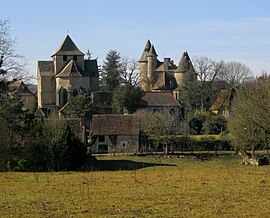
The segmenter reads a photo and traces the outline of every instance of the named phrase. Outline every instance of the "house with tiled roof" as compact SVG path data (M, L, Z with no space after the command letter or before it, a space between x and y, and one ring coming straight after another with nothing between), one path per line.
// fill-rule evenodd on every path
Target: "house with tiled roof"
M50 111L56 111L62 108L67 102L70 97L77 95L80 90L90 95L93 92L99 90L99 75L97 63L97 60L90 60L84 58L84 53L80 51L68 34L63 42L52 56L51 55L52 60L46 61L38 61L38 67L37 71L38 81L38 90L37 94L38 98L38 107L43 110L46 114Z
M91 152L94 153L137 153L139 150L139 135L140 131L139 126L139 119L137 115L131 114L126 115L114 114L103 114L101 115L93 115L91 123L91 134L93 139L95 139L91 147Z
M34 113L37 107L37 104L36 91L33 85L30 87L27 85L22 81L21 81L14 80L9 83L9 89L13 94L17 93L20 98L23 104L23 105L22 109L31 113Z

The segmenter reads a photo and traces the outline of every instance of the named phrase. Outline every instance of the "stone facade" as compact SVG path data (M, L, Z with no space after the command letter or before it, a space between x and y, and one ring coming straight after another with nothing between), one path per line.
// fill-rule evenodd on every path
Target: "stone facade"
M152 45L149 39L146 44L141 57L139 61L140 79L140 85L143 91L152 91L169 90L171 91L183 85L186 74L194 70L192 63L187 52L184 52L182 55L178 66L175 65L173 61L169 58L164 58L164 61L159 61L157 57L158 57L153 44Z
M37 94L38 100L38 107L48 113L49 111L61 109L67 102L70 97L77 95L80 90L90 95L94 91L99 90L99 75L98 68L96 60L84 60L84 54L77 47L72 40L68 34L63 42L55 53L51 56L53 60L49 61L38 61L38 68L37 72L38 82L38 90Z

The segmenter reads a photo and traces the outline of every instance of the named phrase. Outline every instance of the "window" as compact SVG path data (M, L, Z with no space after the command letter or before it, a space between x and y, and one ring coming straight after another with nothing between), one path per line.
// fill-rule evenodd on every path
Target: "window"
M73 57L74 62L75 61L77 61L77 56L75 54Z
M125 147L125 143L123 143L123 147Z
M98 142L105 142L105 136L99 136L98 140L100 141Z
M67 61L67 56L65 54L63 57L63 61Z

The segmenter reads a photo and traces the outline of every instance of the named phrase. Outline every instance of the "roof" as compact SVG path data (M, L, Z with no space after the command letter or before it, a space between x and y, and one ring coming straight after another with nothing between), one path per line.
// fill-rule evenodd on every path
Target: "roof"
M143 100L147 102L147 106L152 107L176 107L180 106L179 102L175 99L172 93L168 92L146 92L143 98Z
M177 73L186 73L187 71L192 70L194 69L191 61L189 56L187 52L184 52L181 57L179 64L176 70L174 71Z
M93 115L92 120L92 122L91 131L93 135L139 135L139 119L137 115L133 115L129 114L129 115L108 114L103 114L105 115Z
M230 98L231 93L230 92L228 89L221 89L217 98L212 105L209 110L211 111L215 111L219 110L222 106L225 106L228 102Z
M11 91L18 91L20 93L24 94L28 94L32 95L35 93L33 92L32 92L26 84L22 81L13 80L13 82L12 80L9 84L9 87Z
M177 87L177 83L174 77L170 75L166 72L163 72L160 76L156 83L155 84L152 89L155 90L171 90L176 88Z
M40 107L35 111L34 116L37 117L45 117L45 115L41 108Z
M154 45L151 45L150 49L147 55L148 56L158 56L155 50Z
M79 67L74 60L71 60L63 69L60 73L59 73L54 77L78 77L89 76L85 74L83 70L79 68Z
M89 75L89 76L98 77L99 77L99 73L97 64L97 60L96 59L94 60L84 60L84 67L85 73Z
M92 92L92 97L93 103L95 103L97 105L103 104L110 105L112 104L112 92L108 91L94 91L96 92Z
M139 62L142 62L147 61L146 58L147 55L151 47L151 43L149 39L148 39L145 46L144 50L140 59Z
M57 50L52 56L59 55L83 55L85 54L81 52L77 47L68 34L60 46Z
M38 61L38 74L39 72L41 76L50 76L54 75L54 62L52 61Z

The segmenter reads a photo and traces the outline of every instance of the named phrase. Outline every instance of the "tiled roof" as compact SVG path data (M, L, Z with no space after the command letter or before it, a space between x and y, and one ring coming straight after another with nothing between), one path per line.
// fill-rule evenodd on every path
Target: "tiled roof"
M105 114L103 115L93 115L91 129L92 134L95 135L138 135L139 133L139 120L137 115L125 115L109 114Z
M177 107L181 105L179 103L170 92L148 92L144 94L143 100L146 101L148 106L151 107L171 107L169 106Z
M55 76L58 77L78 77L89 76L85 74L83 70L81 70L74 60L71 60L64 68L60 73Z
M52 56L59 55L83 55L85 54L81 52L77 47L70 37L71 36L67 35L63 42L57 50Z
M27 86L23 81L12 81L9 83L9 87L11 91L16 91L20 93L26 94L30 94L30 95L34 94Z
M101 104L105 104L110 105L112 104L112 92L108 91L96 91L92 93L92 97L93 103L97 104L97 105Z
M90 76L98 77L99 75L98 67L97 64L97 60L84 60L84 66L85 70L84 68L86 74L88 74Z
M217 98L214 102L209 110L211 111L215 111L220 109L221 107L226 105L229 101L230 97L230 91L227 89L222 89L222 91L221 89Z

